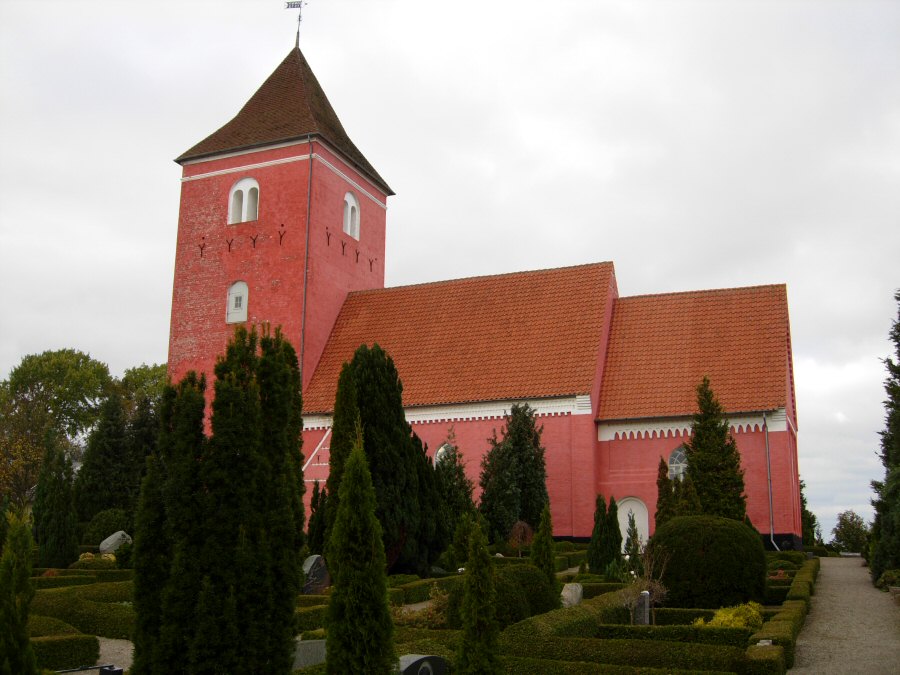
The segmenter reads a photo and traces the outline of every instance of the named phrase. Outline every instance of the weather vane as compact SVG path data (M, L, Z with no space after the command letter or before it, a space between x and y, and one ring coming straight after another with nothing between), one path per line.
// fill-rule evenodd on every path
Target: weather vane
M302 7L307 4L306 0L288 0L285 4L285 9L298 9L298 22L296 42L296 47L299 47L299 42L300 26L302 22Z

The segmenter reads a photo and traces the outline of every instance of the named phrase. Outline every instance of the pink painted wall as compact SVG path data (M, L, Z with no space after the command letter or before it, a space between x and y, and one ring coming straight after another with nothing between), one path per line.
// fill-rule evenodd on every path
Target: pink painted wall
M284 161L309 155L308 143L281 148L265 149L235 157L213 159L184 166L183 176L194 177L238 167L278 161L282 163L200 178L182 183L171 318L168 371L174 382L191 369L207 373L210 400L212 393L212 368L236 327L225 322L227 289L234 281L244 280L249 286L248 324L268 323L281 327L289 341L300 350L307 226L308 160ZM308 383L339 311L349 291L383 286L386 210L364 194L368 192L384 205L387 195L321 143L314 142L313 151L345 176L339 175L322 161L314 161L309 216L310 261L308 283L306 339L302 363L304 386ZM231 186L248 175L259 183L259 218L255 221L228 225L228 199ZM360 238L358 242L342 232L343 200L345 192L353 191L360 203Z

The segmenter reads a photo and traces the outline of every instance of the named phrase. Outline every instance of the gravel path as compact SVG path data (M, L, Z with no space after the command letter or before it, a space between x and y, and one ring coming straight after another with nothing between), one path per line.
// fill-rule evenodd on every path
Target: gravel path
M868 675L895 675L900 672L900 609L888 593L882 592L872 586L867 569L858 557L842 558L822 558L820 573L817 581L810 612L796 644L795 667L790 670L790 674L845 675L856 673Z
M111 639L102 637L98 637L100 645L100 655L96 665L114 665L129 670L132 664L133 648L132 642L124 639Z

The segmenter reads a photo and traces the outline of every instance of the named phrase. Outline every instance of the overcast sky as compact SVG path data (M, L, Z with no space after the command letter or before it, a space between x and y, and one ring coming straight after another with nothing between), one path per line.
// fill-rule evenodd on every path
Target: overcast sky
M613 260L621 295L778 283L788 284L800 434L800 470L827 540L837 512L850 508L871 519L869 480L884 477L876 452L884 418L884 364L900 271L900 1L647 2L491 0L475 3L440 3L417 0L311 0L305 9L300 45L351 138L397 193L388 203L387 285ZM276 0L159 1L151 2L0 0L0 283L5 292L0 320L0 379L27 354L67 347L87 351L119 374L129 366L166 360L181 169L171 160L229 120L293 47L297 13Z

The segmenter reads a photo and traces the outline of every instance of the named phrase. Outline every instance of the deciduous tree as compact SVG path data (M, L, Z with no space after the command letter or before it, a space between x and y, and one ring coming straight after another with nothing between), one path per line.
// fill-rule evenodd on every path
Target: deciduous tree
M867 548L869 529L863 518L850 509L838 514L835 526L832 531L833 537L832 544L840 550L850 552L859 553Z

